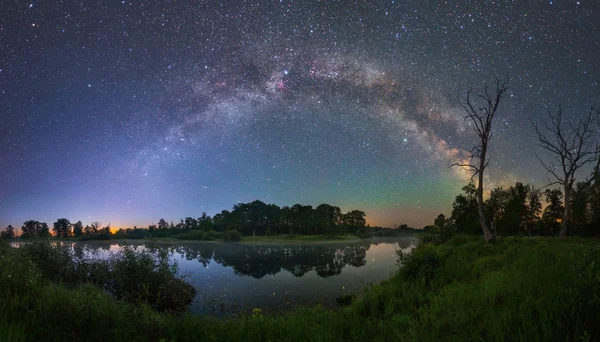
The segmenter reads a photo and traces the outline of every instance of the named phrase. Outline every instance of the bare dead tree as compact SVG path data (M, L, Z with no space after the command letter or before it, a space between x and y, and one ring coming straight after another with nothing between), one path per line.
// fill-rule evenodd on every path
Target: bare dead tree
M91 229L93 233L98 233L103 228L103 224L101 222L97 221L94 221L90 223Z
M598 144L593 144L594 132L592 128L593 114L599 112L592 106L584 117L580 119L576 126L569 122L564 126L560 105L555 116L548 107L547 113L551 122L543 122L543 129L536 123L531 120L538 138L538 142L540 147L554 155L551 161L546 162L536 153L537 158L549 174L549 182L547 186L558 185L563 186L564 198L564 209L561 224L560 237L566 236L570 217L572 191L576 173L582 167L597 160L600 149ZM591 183L593 178L589 178L586 183Z
M496 88L495 93L490 93L487 86L484 87L483 92L479 93L475 99L471 98L472 88L467 92L464 101L458 101L466 113L465 120L469 121L473 124L473 128L478 137L478 143L470 149L465 149L468 153L468 162L461 162L450 165L460 167L472 173L471 180L478 176L478 181L476 194L478 207L479 221L483 231L486 242L494 242L496 234L493 220L487 219L485 214L483 197L484 187L484 173L490 161L487 155L487 151L492 135L492 123L498 109L501 100L509 88L508 85L510 80L508 76L502 80L496 76Z

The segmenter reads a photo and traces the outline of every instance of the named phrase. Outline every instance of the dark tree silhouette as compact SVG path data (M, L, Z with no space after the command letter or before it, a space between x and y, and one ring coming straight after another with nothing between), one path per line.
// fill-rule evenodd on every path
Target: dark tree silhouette
M555 116L549 108L547 112L550 122L543 122L543 129L536 123L532 121L540 147L554 156L551 161L545 162L536 152L536 156L542 165L550 175L548 185L562 185L564 196L564 207L559 235L562 237L566 236L570 219L572 194L576 172L582 167L596 160L599 149L598 145L593 143L594 132L592 128L593 113L599 113L593 106L576 126L569 121L566 128L562 118L562 110L560 106Z
M8 225L8 227L2 232L0 232L0 238L3 239L12 239L15 237L14 228L11 226L13 225Z
M478 221L476 190L474 183L472 182L462 188L464 194L457 195L452 205L452 211L450 220L454 226L454 229L458 232L472 234L476 232L481 232Z
M21 229L21 237L24 238L41 237L45 237L49 236L49 230L48 226L45 222L41 222L33 220L25 221Z
M102 222L96 221L94 221L90 223L91 233L94 234L99 233L103 226Z
M532 234L541 211L540 190L530 185L519 182L507 189L497 188L493 190L490 197L486 202L486 209L490 216L494 221L498 231L502 234L509 235L514 235L526 233L530 237Z
M77 236L81 236L83 233L83 225L81 221L77 221L73 226L73 235L77 237Z
M314 213L314 217L315 225L318 229L317 234L323 234L334 235L338 232L336 228L342 217L341 211L339 207L332 206L328 204L321 204L315 208Z
M476 96L479 100L474 101L471 97L472 88L466 93L466 97L464 101L459 101L466 113L465 120L469 121L473 124L473 128L478 137L478 143L470 149L465 149L469 154L467 163L461 162L451 165L460 167L472 172L471 180L478 175L478 181L476 193L477 199L479 220L486 242L491 242L495 240L495 232L493 220L490 220L485 216L483 195L484 187L484 173L491 160L487 157L487 151L492 135L492 124L502 98L508 90L509 77L501 81L497 76L495 94L490 93L487 86Z
M54 232L57 237L67 237L71 235L71 224L69 220L65 218L60 218L53 224L53 228Z
M544 193L546 201L548 204L544 210L542 216L542 220L545 226L550 229L549 235L555 235L555 227L562 217L562 213L564 212L564 208L562 204L563 196L561 190L557 189L546 189Z
M446 218L444 214L442 213L437 216L437 217L434 221L434 225L439 228L442 229L445 227L446 222Z
M161 218L158 223L158 229L167 229L168 227L168 223L162 218Z
M356 210L352 210L342 216L343 223L348 226L354 229L365 227L366 223L366 218L365 220L366 214L362 211Z

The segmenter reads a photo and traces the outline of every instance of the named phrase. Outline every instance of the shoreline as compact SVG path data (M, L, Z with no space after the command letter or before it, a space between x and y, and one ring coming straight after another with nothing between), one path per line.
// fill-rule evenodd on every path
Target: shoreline
M354 243L364 241L383 241L389 239L410 238L415 236L407 233L407 235L392 236L388 237L376 236L365 238L349 235L331 237L312 235L302 236L298 235L294 237L287 235L257 236L250 236L242 237L242 240L233 242L226 242L221 239L213 240L198 240L180 239L173 237L143 238L141 239L121 238L80 240L75 238L58 239L53 237L47 238L23 239L15 239L11 241L12 243L41 242L47 241L56 242L60 241L71 243L88 243L92 244L105 243L113 244L117 243L140 244L145 244L151 242L159 243L182 244L194 243L217 244L259 245L279 244L302 245L336 244L343 243Z
M141 238L143 239L122 238L100 239L88 239L67 238L59 239L54 237L44 238L22 239L13 239L11 243L30 242L58 241L76 243L146 243L150 242L165 243L201 243L224 244L246 244L250 245L257 244L279 244L283 243L290 244L324 244L350 242L356 242L371 239L366 237L365 239L350 235L333 237L311 235L303 236L298 235L294 237L287 235L275 235L271 236L248 236L244 237L239 241L226 242L221 239L211 240L202 240L180 239L173 237Z

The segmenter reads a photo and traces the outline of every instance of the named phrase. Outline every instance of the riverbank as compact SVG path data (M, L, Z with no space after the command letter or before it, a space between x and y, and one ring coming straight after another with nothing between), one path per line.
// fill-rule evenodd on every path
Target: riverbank
M299 309L284 315L263 315L260 308L234 319L213 319L185 314L174 316L159 313L144 305L135 305L115 300L94 286L86 285L69 288L40 279L36 264L20 258L19 251L3 246L0 251L0 262L3 271L0 275L0 336L5 340L157 340L256 341L407 340L424 341L459 340L600 340L600 327L596 324L600 313L600 264L600 241L593 239L508 238L491 245L484 244L482 238L456 237L443 244L427 243L414 250L410 256L402 257L404 266L389 280L373 287L362 297L341 310L327 310L319 307Z
M325 235L264 235L260 236L242 236L240 241L231 242L222 240L224 239L206 240L182 239L175 237L167 237L145 238L138 239L124 238L92 239L80 239L75 237L61 238L59 239L54 237L44 238L38 238L18 240L13 240L16 242L34 242L57 241L71 242L94 243L136 243L136 244L153 242L160 243L171 243L175 244L188 243L198 243L196 242L225 244L229 243L246 244L322 244L350 242L357 242L363 240L368 240L368 238L362 238L352 235L329 236Z

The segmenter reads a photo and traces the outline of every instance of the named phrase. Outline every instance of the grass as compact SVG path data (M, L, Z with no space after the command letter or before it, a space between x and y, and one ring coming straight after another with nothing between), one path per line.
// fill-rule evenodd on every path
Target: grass
M188 313L177 315L160 314L145 304L133 304L116 300L96 287L86 284L71 288L46 280L36 264L24 257L21 251L2 246L0 252L0 341L52 340L84 340L92 341L117 340L193 341L341 341L345 340L418 341L463 341L600 340L600 327L597 323L600 312L600 241L591 239L505 238L492 245L484 245L483 239L458 236L445 243L424 243L410 255L400 257L404 266L389 280L372 288L345 308L333 311L318 307L299 309L284 315L263 315L259 308L238 318L225 320L194 316Z

